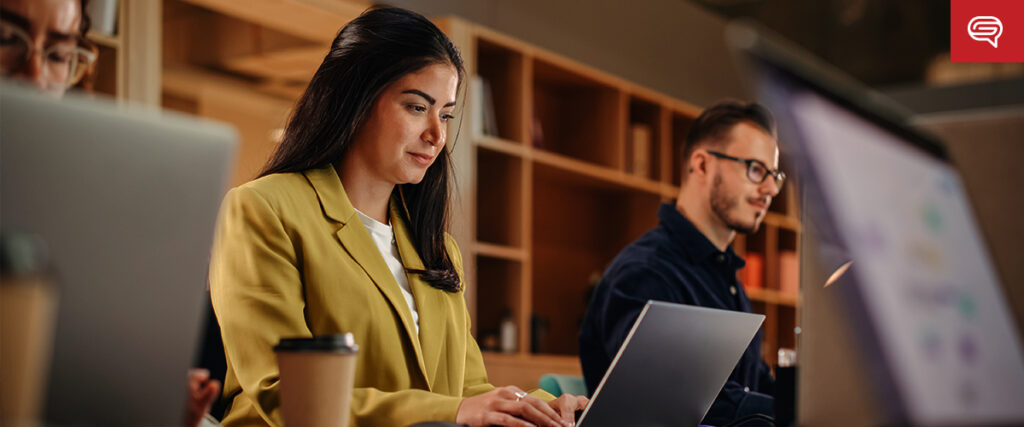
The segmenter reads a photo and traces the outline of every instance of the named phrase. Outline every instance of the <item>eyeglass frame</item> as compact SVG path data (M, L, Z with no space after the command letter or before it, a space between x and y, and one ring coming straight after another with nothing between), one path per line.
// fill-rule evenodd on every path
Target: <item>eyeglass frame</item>
M718 158L735 161L746 165L746 175L749 180L754 183L760 185L766 180L768 176L772 176L777 187L781 189L787 177L785 173L777 169L771 169L763 162L757 159L741 158L736 157L712 150L704 150L708 153ZM759 181L751 175L755 164L760 166L766 171Z
M75 85L84 77L86 73L82 71L81 75L76 76L75 67L85 67L85 71L94 64L97 59L97 54L81 46L83 39L80 35L74 38L75 47L71 49L71 52L76 58L83 57L88 61L79 64L75 58L69 67L67 80L63 82L64 88L69 88ZM36 47L32 37L27 31L16 24L0 20L0 25L9 25L13 35L20 38L25 44L27 49L18 68L11 69L12 72L25 66L30 58L35 55L41 55L45 62L45 55L56 49L59 45L54 45L47 48L39 49Z

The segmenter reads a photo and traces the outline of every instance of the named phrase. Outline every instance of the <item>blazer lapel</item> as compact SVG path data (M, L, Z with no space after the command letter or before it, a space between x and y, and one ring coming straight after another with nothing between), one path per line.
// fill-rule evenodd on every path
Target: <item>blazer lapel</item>
M429 384L430 380L426 373L423 352L410 311L399 286L372 239L348 198L333 165L325 168L306 171L305 175L316 192L325 216L342 224L341 228L335 233L343 248L363 269L399 315L406 333L414 349L420 370ZM423 327L423 312L419 309L420 315L421 331ZM416 299L417 307L421 307L420 300Z
M452 318L451 307L443 291L431 286L416 273L407 273L419 316L420 333L419 337L426 369L425 371L430 389L434 388L437 371L441 358L442 350L445 346L446 328L446 319ZM407 216L399 214L405 212L404 205L397 196L392 198L391 205L391 215L396 241L403 264L406 269L420 270L424 269L424 264L415 247L408 227L404 220Z

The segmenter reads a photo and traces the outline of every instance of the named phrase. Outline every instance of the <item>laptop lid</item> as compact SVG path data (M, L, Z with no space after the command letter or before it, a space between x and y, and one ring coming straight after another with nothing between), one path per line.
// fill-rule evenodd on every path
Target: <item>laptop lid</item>
M0 92L0 228L38 234L47 245L54 264L59 301L53 352L44 411L47 425L180 425L185 406L186 374L195 354L209 255L217 209L225 191L235 145L235 131L225 126L169 113L123 109L110 102L69 97L59 101L46 98L30 90L5 84Z
M1024 406L1020 405L1020 390L1024 389L1024 359L997 275L973 214L958 171L949 162L941 141L907 125L907 116L889 101L815 59L751 26L731 26L729 38L750 70L759 98L775 112L784 143L797 165L804 194L804 213L814 225L821 253L809 256L836 254L854 260L848 272L835 286L855 336L832 336L829 340L854 339L863 356L863 373L869 379L886 422L931 425L1019 424L1024 422ZM815 328L814 319L802 319L804 329ZM815 260L837 266L840 259ZM800 347L831 344L806 341ZM820 288L821 283L803 283Z
M648 301L620 348L579 421L581 427L626 426L666 426L699 425L764 319L763 315L655 301Z

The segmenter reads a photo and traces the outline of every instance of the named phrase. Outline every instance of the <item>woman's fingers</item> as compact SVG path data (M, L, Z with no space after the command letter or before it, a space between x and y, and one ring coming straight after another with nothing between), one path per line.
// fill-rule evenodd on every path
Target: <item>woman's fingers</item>
M524 399L520 401L508 401L500 402L496 409L501 412L517 416L540 426L548 427L549 426L559 427L564 426L557 416L542 410Z
M579 396L575 396L577 401L577 405L576 410L582 410L586 409L586 408L589 403L589 399L586 397L581 395Z
M575 421L575 414L577 403L575 396L569 395L563 395L556 401L560 401L559 406L559 411L562 420L570 425L573 425Z
M503 388L503 397L507 398L507 404L502 405L499 410L519 416L538 425L545 426L568 426L564 424L556 411L543 401L533 396L528 395L524 390L514 386L508 386Z

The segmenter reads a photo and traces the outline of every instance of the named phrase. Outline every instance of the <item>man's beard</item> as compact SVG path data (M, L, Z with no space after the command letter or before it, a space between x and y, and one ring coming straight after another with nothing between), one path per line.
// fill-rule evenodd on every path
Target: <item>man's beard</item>
M741 197L737 196L730 197L725 191L723 187L723 181L720 175L716 175L713 181L710 197L710 200L713 213L732 230L744 234L751 234L757 231L759 224L756 212L750 224L745 224L735 220L730 217L729 212L739 205Z

